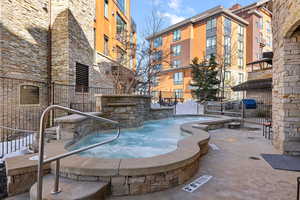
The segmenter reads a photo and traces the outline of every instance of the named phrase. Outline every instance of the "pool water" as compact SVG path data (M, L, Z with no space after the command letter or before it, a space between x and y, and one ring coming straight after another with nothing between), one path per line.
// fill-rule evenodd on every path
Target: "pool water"
M190 135L181 131L179 126L187 122L208 120L210 118L200 117L181 117L179 118L174 118L166 119L155 121L146 122L143 127L135 129L123 130L121 128L121 134L119 139L111 143L80 153L81 156L91 157L106 158L141 158L152 157L158 155L165 154L172 151L176 150L178 141ZM70 150L74 150L88 145L95 144L115 136L111 134L116 134L116 131L108 133L95 133L85 137L73 146Z

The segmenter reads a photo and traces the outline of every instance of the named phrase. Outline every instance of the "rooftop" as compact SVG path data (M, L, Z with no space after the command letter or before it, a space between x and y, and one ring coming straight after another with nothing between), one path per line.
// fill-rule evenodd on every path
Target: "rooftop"
M148 40L150 40L165 33L173 30L186 25L189 24L193 24L204 20L214 16L223 14L233 19L234 19L244 25L248 25L248 22L242 18L232 13L231 11L227 9L222 6L219 6L215 7L206 11L194 16L180 22L168 27L169 28L164 29L153 35L146 38Z

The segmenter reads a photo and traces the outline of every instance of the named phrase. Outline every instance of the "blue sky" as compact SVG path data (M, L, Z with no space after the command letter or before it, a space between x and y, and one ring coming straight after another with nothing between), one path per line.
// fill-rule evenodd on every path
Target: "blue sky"
M131 0L131 13L137 25L139 37L141 37L145 25L145 21L154 10L162 16L164 20L164 26L168 26L184 19L195 15L216 6L221 5L227 8L236 3L243 5L248 5L258 0Z

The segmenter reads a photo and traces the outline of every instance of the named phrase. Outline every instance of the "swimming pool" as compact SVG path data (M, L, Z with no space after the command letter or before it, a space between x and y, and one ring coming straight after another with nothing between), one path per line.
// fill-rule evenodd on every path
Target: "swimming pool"
M180 125L188 122L197 121L204 121L209 120L212 118L204 117L182 117L178 118L162 119L164 120L146 122L143 127L135 129L121 130L120 138L116 141L87 151L81 153L80 155L85 157L108 158L146 158L168 153L172 151L176 150L178 141L190 135L186 133L183 133L180 129ZM103 141L112 137L115 132L109 132L107 133L94 133L81 139L81 140L71 147L70 150L74 150L76 149Z

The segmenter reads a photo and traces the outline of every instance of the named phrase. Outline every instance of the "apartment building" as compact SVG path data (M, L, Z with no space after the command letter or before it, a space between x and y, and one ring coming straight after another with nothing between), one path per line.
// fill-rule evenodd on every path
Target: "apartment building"
M136 25L134 21L131 16L130 4L130 0L96 0L96 9L95 32L95 44L97 53L98 53L118 62L131 69L133 69L135 64L135 55L136 33Z
M238 4L233 5L230 9L233 13L241 17L246 20L249 24L246 29L247 35L247 41L246 50L247 54L246 59L247 63L253 62L262 58L263 52L271 52L273 48L273 44L272 43L273 39L272 34L272 0L263 0L246 6L242 6Z
M153 91L167 91L171 94L176 94L177 98L188 100L193 98L190 84L192 80L192 70L190 65L193 59L197 57L201 60L208 59L211 55L215 56L218 63L222 63L226 65L226 88L229 88L237 83L243 82L246 77L245 69L246 63L246 33L245 29L248 24L247 21L229 11L221 6L218 6L169 27L152 36L147 38L151 45L159 51L161 55L171 52L166 61L162 61L159 74L154 80ZM229 98L237 98L228 93L226 93Z

